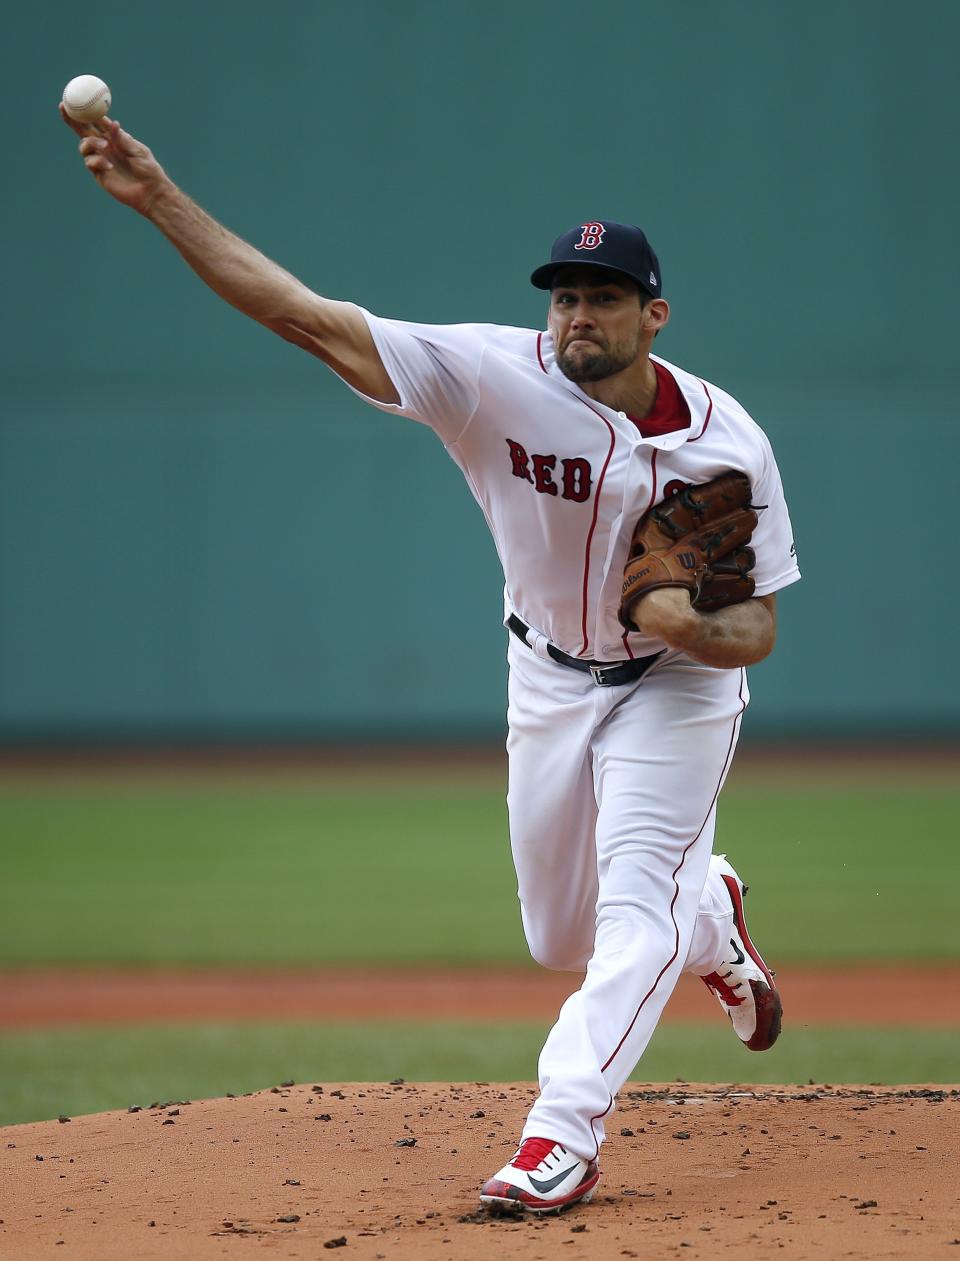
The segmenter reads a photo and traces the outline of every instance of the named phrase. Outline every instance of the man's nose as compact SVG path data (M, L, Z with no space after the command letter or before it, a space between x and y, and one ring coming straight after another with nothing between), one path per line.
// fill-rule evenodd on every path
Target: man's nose
M578 304L574 311L571 323L571 328L577 328L594 327L594 322L588 308L583 304Z

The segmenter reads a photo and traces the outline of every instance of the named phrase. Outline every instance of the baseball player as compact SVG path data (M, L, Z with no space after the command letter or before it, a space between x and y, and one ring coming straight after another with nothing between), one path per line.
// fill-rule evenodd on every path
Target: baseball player
M711 852L718 796L728 772L748 699L746 668L772 651L776 630L775 592L800 578L779 474L767 437L729 394L651 353L654 339L670 318L658 259L641 229L601 219L580 224L560 237L531 282L550 295L546 329L397 322L318 295L212 219L171 181L146 147L107 118L98 133L73 123L86 165L103 189L153 222L210 288L243 312L323 360L359 395L382 410L430 425L461 470L486 519L504 568L509 671L508 727L510 832L524 930L532 955L546 967L586 973L561 1010L539 1058L539 1091L512 1159L482 1186L481 1202L492 1209L555 1211L592 1196L599 1180L598 1152L618 1093L642 1054L681 971L703 976L746 1047L765 1050L779 1034L781 1005L773 977L750 939L744 917L744 884L730 863Z

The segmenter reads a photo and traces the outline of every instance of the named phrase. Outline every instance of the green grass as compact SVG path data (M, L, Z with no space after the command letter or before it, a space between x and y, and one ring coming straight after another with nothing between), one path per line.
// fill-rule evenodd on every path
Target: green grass
M498 784L352 777L313 784L269 781L65 785L32 780L0 789L0 966L57 965L282 964L524 961L502 790ZM955 843L960 793L946 785L848 787L823 781L788 787L732 786L722 799L716 848L726 849L751 886L751 926L764 948L781 962L960 958L953 893L960 878L960 847Z
M274 1024L177 1025L5 1034L0 1037L0 1125L94 1112L175 1099L211 1097L263 1088L291 1078L298 1082L381 1081L401 1076L409 1080L505 1081L534 1079L537 1055L547 1027L533 1023L335 1023ZM662 1025L634 1077L644 1081L697 1081L875 1083L957 1082L956 1031L859 1028L789 1030L773 1050L760 1056L741 1049L720 1019L709 1025Z

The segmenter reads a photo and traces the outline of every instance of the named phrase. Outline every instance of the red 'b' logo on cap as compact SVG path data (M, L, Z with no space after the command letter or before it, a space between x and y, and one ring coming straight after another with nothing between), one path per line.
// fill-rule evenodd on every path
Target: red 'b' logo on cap
M573 247L578 250L583 249L594 250L600 245L606 229L603 224L596 222L589 222L582 225L582 235L580 241Z

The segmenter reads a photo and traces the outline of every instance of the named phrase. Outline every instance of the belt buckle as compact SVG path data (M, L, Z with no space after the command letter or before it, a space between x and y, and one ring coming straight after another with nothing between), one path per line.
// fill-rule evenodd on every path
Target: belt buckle
M604 677L607 671L617 668L615 666L603 665L598 664L596 665L590 665L589 669L594 681L597 686L609 686L613 684Z

